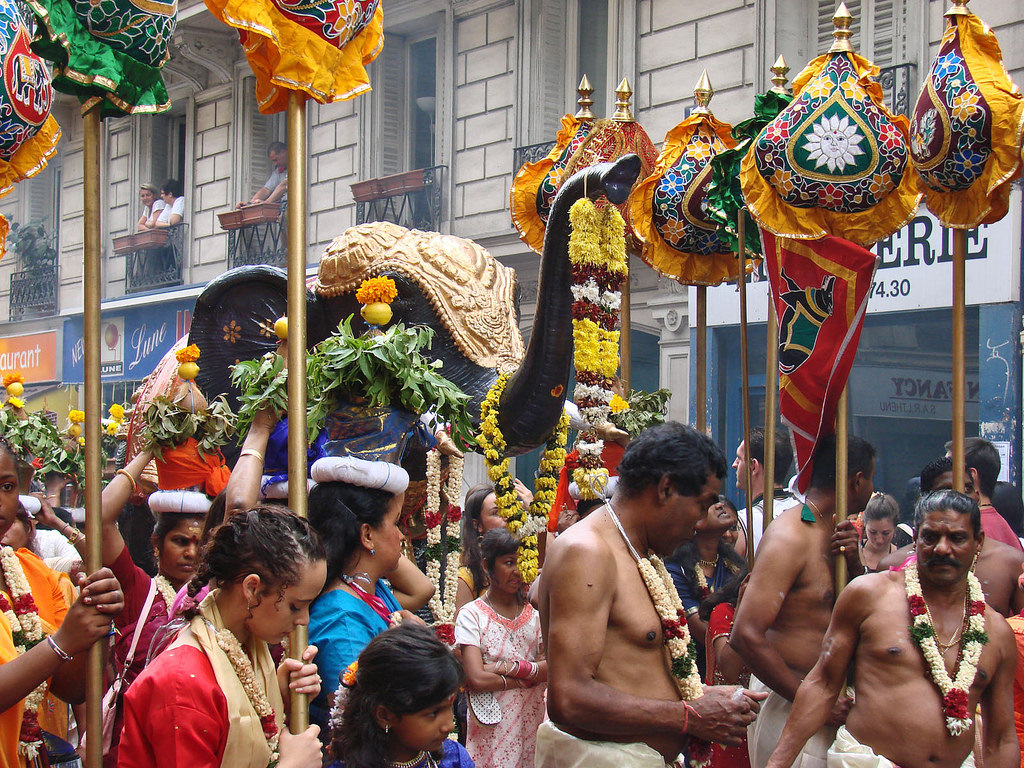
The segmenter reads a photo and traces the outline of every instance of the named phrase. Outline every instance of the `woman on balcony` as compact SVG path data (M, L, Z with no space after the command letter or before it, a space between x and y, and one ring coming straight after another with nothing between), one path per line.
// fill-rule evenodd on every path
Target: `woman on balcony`
M175 179L168 179L161 188L160 197L165 206L158 213L154 211L151 227L166 228L179 224L183 221L185 204L181 182Z
M139 190L140 200L143 206L143 210L137 225L137 230L140 231L146 230L151 228L151 220L155 221L155 217L164 207L164 202L159 197L159 191L155 184L146 183L141 185Z

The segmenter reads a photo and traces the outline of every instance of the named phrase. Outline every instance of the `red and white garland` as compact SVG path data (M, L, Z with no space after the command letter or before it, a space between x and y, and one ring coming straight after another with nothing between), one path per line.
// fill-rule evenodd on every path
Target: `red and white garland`
M218 645L225 653L249 700L259 717L261 726L271 752L268 768L274 768L280 759L279 748L280 733L276 720L275 713L266 693L258 683L252 663L234 634L229 629L219 629L209 624L210 629L214 635Z
M571 234L568 251L572 274L574 362L576 377L574 400L588 426L579 436L576 446L580 463L572 473L582 499L601 498L610 476L602 461L603 443L595 428L609 420L613 395L612 385L619 366L619 332L617 327L621 302L621 287L628 276L623 220L617 209L609 205L599 211L591 199L583 197L570 208Z
M19 657L44 639L41 620L27 579L20 561L11 547L3 546L0 550L0 563L7 589L13 601L13 607L4 594L0 591L0 607L11 627L13 644ZM43 745L42 734L38 722L38 709L47 691L47 682L45 681L26 696L19 736L18 752L31 762L37 758Z
M438 637L450 645L454 644L454 618L461 550L460 525L462 513L459 503L461 496L464 461L463 457L451 456L448 463L448 476L444 489L446 512L441 513L441 453L436 448L427 453L427 495L424 515L427 528L426 573L436 589L428 605L434 618L434 628ZM441 562L442 556L445 560L443 580Z
M968 615L967 627L960 638L961 652L954 678L949 675L938 646L934 624L921 589L916 561L904 568L905 587L911 614L911 635L921 650L929 669L932 680L941 692L947 730L953 737L968 732L973 722L968 708L970 687L974 681L978 670L977 666L983 647L988 641L984 620L985 604L984 594L977 578L972 572L968 572L968 590L966 611Z

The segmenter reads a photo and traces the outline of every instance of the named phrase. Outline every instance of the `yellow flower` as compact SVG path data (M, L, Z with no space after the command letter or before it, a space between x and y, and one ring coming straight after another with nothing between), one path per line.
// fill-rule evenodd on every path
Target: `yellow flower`
M3 375L3 386L6 387L15 382L24 383L25 380L23 375L18 372L11 372Z
M13 408L18 409L24 407L24 401L20 398L12 396L8 398L7 403Z
M107 424L105 430L107 435L112 436L112 437L117 435L119 425L117 421L112 421Z
M356 292L356 300L362 304L368 304L381 302L390 304L397 296L397 288L394 280L388 277L374 277L363 281Z
M81 447L84 447L86 443L85 440L84 436L80 436L79 438L78 436L78 442Z
M123 420L125 413L123 406L115 403L110 406L109 411L110 416L116 421L119 422Z
M200 358L200 351L197 345L191 344L175 353L175 357L178 363L194 362Z
M614 394L610 403L610 408L612 413L618 413L629 409L629 405L619 394Z
M72 424L76 424L84 422L85 418L85 413L81 410L74 409L70 411L68 415L68 419Z

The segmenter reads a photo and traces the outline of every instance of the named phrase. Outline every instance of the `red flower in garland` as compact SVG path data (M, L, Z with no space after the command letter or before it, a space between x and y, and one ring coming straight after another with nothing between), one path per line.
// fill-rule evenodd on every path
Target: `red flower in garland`
M968 716L968 697L966 692L960 689L953 688L943 698L943 708L947 717L958 719L966 719Z
M687 754L691 763L698 765L706 765L710 762L711 756L711 743L702 739L694 738L690 738L687 749Z
M38 470L43 468L43 460L39 457L37 457L32 460L31 464L33 468Z
M453 624L441 624L434 627L435 635L442 641L449 645L454 645L455 641L454 628Z
M278 733L278 729L275 718L273 714L268 714L261 717L260 720L265 737L269 740Z
M440 525L441 521L441 516L439 512L426 512L424 515L424 521L427 527L430 528Z
M448 513L448 520L451 522L459 522L462 517L462 511L460 506L456 505L450 505Z
M985 601L972 601L969 605L969 613L971 616L978 615L983 615L985 611L986 605Z
M0 612L5 612L11 610L11 606L6 597L1 591L0 594Z
M20 731L19 740L26 743L42 742L42 733L38 723L37 713L26 709L24 712Z
M910 612L912 616L918 616L926 614L927 608L923 596L919 595L909 595L908 600L910 608Z
M662 622L663 632L666 638L684 638L684 633L685 623L677 620L663 620Z
M20 615L28 613L32 613L37 611L35 602L31 594L27 593L15 598L14 604L14 611L16 615Z

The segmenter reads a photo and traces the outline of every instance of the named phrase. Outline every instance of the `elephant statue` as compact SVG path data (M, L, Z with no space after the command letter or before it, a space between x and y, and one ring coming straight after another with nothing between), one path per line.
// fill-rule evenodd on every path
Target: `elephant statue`
M500 425L511 456L538 448L552 434L562 411L572 365L571 273L568 252L570 206L585 194L593 198L606 197L614 204L625 200L640 170L640 158L630 154L615 162L596 165L575 175L561 187L553 202L542 255L535 323L526 349L518 329L519 316L516 275L473 242L461 238L406 229L390 223L366 224L349 229L329 245L307 290L307 344L311 347L327 337L350 314L356 334L366 330L354 292L365 278L384 276L394 279L399 295L392 305L395 323L430 326L435 332L432 348L424 351L426 357L443 361L442 374L471 398L467 410L476 425L483 399L502 372L512 373L500 400ZM238 360L254 359L275 348L274 320L286 313L286 273L270 266L239 267L213 280L196 300L189 341L202 349L201 370L196 382L209 398L223 393L234 408L238 400L229 378L229 367ZM413 478L424 477L422 450L419 457L407 455L402 459Z

